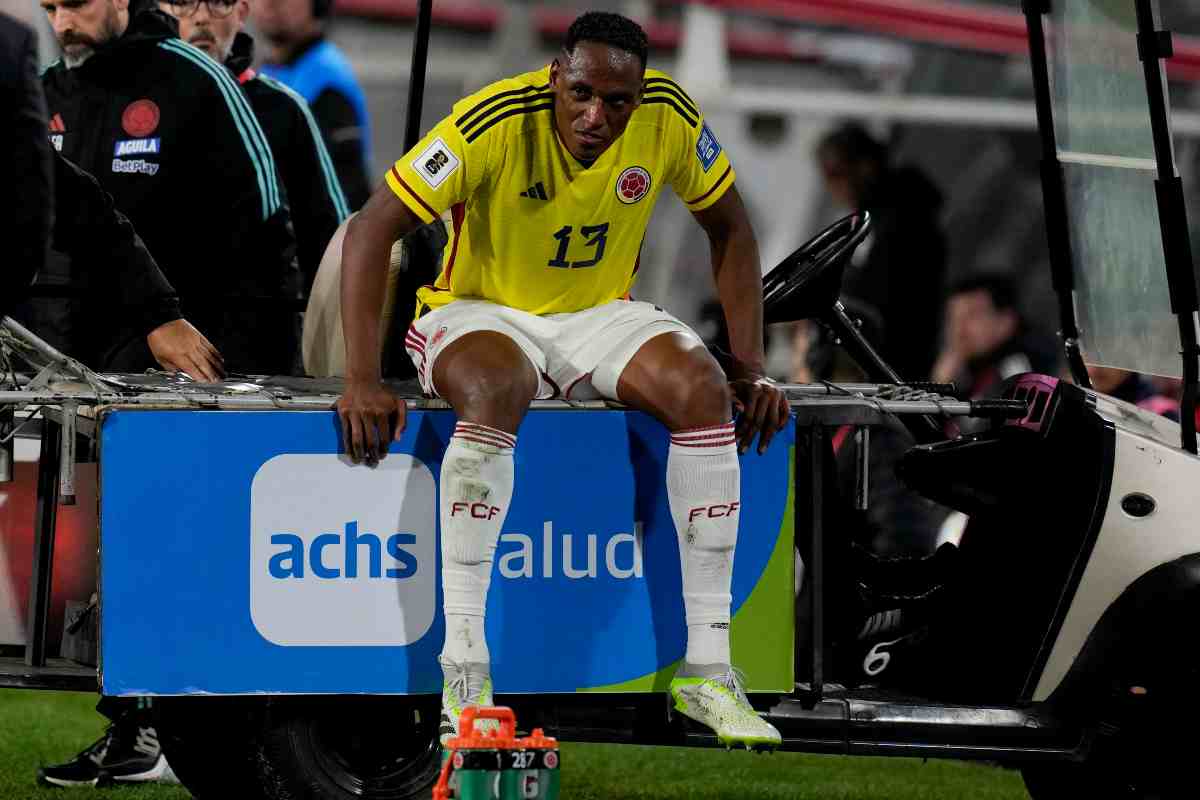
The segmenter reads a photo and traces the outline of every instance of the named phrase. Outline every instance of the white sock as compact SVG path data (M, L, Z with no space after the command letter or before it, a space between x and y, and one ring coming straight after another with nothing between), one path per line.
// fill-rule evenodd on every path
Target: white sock
M729 631L733 561L740 510L740 467L732 423L672 433L668 457L666 478L668 501L678 534L688 637L685 661L691 665L730 665Z
M494 554L513 491L514 473L513 450L517 439L514 435L482 425L460 421L446 450L441 470L440 503L442 578L446 632L442 658L455 663L489 664L490 658L485 636L484 616Z

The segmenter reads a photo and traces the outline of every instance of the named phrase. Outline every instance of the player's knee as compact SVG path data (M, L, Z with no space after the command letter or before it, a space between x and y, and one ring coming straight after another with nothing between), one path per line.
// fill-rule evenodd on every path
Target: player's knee
M537 393L537 379L528 363L510 367L477 370L458 376L456 390L452 394L453 403L462 416L478 420L486 420L524 410Z
M694 357L681 364L674 382L677 387L680 404L679 415L683 427L699 427L722 424L730 420L732 397L727 380L720 368L707 352L703 352L703 358Z

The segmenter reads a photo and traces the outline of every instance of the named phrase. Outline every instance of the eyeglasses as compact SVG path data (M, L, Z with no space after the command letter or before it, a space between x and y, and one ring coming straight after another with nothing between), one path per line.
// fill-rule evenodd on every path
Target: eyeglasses
M194 15L201 3L207 4L209 15L218 18L227 18L233 11L239 0L166 0L172 14L178 17L190 17Z

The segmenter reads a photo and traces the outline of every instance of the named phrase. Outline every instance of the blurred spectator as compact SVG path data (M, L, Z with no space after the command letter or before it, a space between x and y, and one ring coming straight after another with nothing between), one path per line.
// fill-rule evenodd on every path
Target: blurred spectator
M226 66L242 87L262 127L273 152L297 238L297 257L304 280L305 295L309 292L325 249L338 226L348 215L347 205L327 150L306 101L292 90L252 69L254 40L242 30L250 11L250 0L164 0L158 6L178 20L180 37Z
M844 277L843 295L874 309L884 324L877 341L882 354L903 379L926 380L934 361L944 298L943 294L947 256L945 238L938 220L943 198L935 185L915 167L891 167L888 150L859 125L847 124L822 137L815 152L828 191L836 204L851 211L868 211L872 216L872 234L858 250Z
M282 204L273 157L263 133L233 78L209 59L177 39L175 20L155 8L134 9L127 0L43 0L42 4L63 51L63 59L47 69L42 78L49 108L52 143L66 156L94 175L132 222L172 285L178 290L185 311L219 348L230 372L289 374L297 356L299 334L295 310L282 308L296 300L299 277L294 258L295 243L286 206ZM65 329L65 339L80 340L88 330L72 330L73 305L58 302L40 305L46 328ZM112 369L133 370L154 364L143 342L138 340L113 360ZM58 261L48 278L70 283L75 265Z
M1011 278L995 275L981 275L961 281L950 290L947 306L943 347L933 371L933 381L957 384L962 395L972 398L981 397L1003 380L1024 372L1054 374L1055 362L1054 352L1037 337L1029 334L1016 305L1016 288Z
M324 38L332 7L332 0L260 0L253 6L254 24L271 45L262 72L290 87L303 96L311 107L330 153L351 210L359 210L371 192L370 169L371 153L369 123L365 95L345 56L337 46Z
M1137 373L1115 368L1088 365L1087 371L1093 387L1096 391L1137 406L1178 422L1180 418L1180 405L1177 400L1161 392L1150 379Z

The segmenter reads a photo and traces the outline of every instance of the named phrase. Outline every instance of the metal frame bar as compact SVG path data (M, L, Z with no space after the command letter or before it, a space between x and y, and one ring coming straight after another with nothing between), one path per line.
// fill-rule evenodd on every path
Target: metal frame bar
M34 525L34 542L27 622L27 640L25 654L25 666L42 667L46 665L47 635L53 572L53 561L62 452L62 427L47 419L43 426L38 471L37 500Z
M1025 16L1033 77L1036 115L1041 147L1041 162L1040 166L1045 220L1049 250L1052 284L1057 296L1060 325L1059 334L1073 380L1080 386L1091 388L1091 383L1083 360L1079 342L1080 336L1074 306L1074 290L1073 257L1070 239L1069 221L1062 165L1058 155L1043 16L1051 11L1049 0L1023 0L1022 9Z
M104 409L150 410L187 409L264 410L331 410L336 397L327 395L305 395L277 396L265 390L244 394L223 394L206 390L147 392L125 395L114 393L101 395L91 392L30 391L0 392L0 405L31 406L41 405L89 407ZM861 392L842 387L822 385L785 385L780 385L793 408L806 410L807 414L830 414L852 410L899 415L977 416L1004 415L1003 411L1009 408L1014 415L1027 409L1018 401L991 401L987 403L936 398L922 399L875 399L879 386ZM622 404L603 400L588 401L542 400L531 403L531 409L625 410ZM437 410L450 408L444 400L430 398L407 398L408 409ZM91 427L78 420L85 433Z
M1158 30L1152 0L1135 0L1138 34L1138 49L1143 65L1158 174L1155 184L1160 225L1172 312L1177 315L1180 334L1184 392L1181 413L1181 430L1182 448L1194 454L1198 452L1195 416L1197 394L1200 382L1200 346L1197 329L1198 293L1192 257L1182 180L1176 170L1162 63L1173 54L1170 31Z
M407 104L404 149L406 153L413 148L420 139L420 131L428 54L428 49L432 19L432 10L433 0L420 0L413 46L408 99Z
M811 564L804 567L811 584L810 600L811 606L812 656L811 701L820 702L824 689L825 661L825 595L824 523L824 429L821 423L813 421L805 432L809 445L809 486L811 493L810 521L812 534Z

